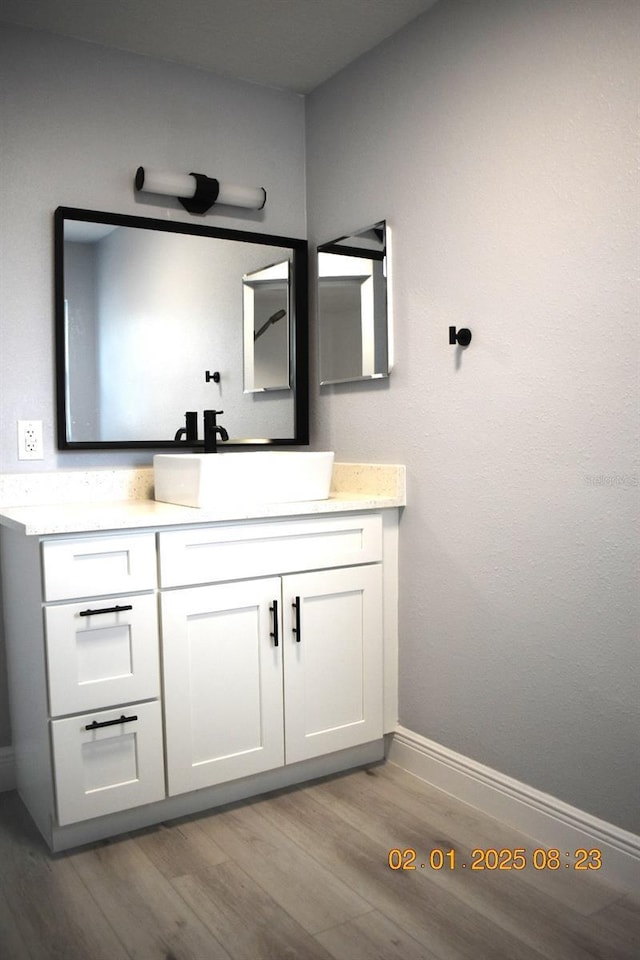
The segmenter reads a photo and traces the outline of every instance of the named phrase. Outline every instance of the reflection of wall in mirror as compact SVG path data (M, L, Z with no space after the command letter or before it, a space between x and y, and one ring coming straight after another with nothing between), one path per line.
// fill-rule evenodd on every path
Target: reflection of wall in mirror
M90 441L95 438L98 420L98 377L97 370L96 291L97 247L95 243L83 243L67 242L65 246L65 277L67 290L73 290L73 297L65 303L66 346L67 360L67 430L74 441Z
M287 281L259 286L255 291L254 308L254 366L253 389L273 389L289 387L289 366L288 362L289 344L289 306ZM277 317L282 310L286 311L276 322L272 322L256 340L255 336L270 317Z
M319 312L322 318L322 337L320 343L320 381L341 380L362 376L362 360L361 285L361 278L322 278L319 287Z
M291 313L290 280L291 266L288 260L282 260L246 274L243 278L244 370L244 390L249 393L254 392L290 389L290 317Z
M319 259L318 307L321 325L320 352L320 380L324 383L375 377L387 372L386 299L386 284L382 261L350 256L320 252Z

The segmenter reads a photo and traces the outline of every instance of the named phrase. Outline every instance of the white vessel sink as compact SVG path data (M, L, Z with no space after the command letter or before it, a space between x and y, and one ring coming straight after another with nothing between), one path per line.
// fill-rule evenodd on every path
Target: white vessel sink
M154 456L155 500L206 509L215 509L229 503L239 504L276 503L327 499L329 495L334 456L332 452L258 451L254 452L224 452L213 454L162 454Z

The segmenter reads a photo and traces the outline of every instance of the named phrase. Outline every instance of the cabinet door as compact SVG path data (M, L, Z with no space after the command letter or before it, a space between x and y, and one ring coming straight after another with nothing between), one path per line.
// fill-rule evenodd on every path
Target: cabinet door
M287 764L382 738L382 577L380 564L294 575L284 578L283 589L285 725L286 734L285 749Z
M273 605L280 606L281 584L279 577L259 580L179 590L162 595L162 623L166 737L169 794L174 795L281 766L284 762L282 700L282 644L275 645Z

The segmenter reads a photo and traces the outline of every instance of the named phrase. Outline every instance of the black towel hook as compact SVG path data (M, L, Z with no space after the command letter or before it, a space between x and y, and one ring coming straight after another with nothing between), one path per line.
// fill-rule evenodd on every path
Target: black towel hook
M449 326L449 342L452 346L457 344L463 347L468 346L472 338L472 334L470 330L466 328L462 328L456 332L455 326Z

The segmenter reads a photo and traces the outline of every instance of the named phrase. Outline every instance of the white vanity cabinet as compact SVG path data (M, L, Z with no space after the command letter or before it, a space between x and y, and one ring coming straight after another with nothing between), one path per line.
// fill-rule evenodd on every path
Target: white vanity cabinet
M344 517L221 525L159 534L162 599L162 636L168 784L170 796L380 739L383 732L382 520L379 514ZM182 589L186 582L208 584Z
M385 735L396 722L397 512L355 508L324 513L194 522L197 512L158 508L158 523L130 524L130 529L56 530L65 519L16 530L25 513L4 514L0 539L12 728L18 791L51 849L63 849L382 758ZM71 509L68 524L78 522Z

